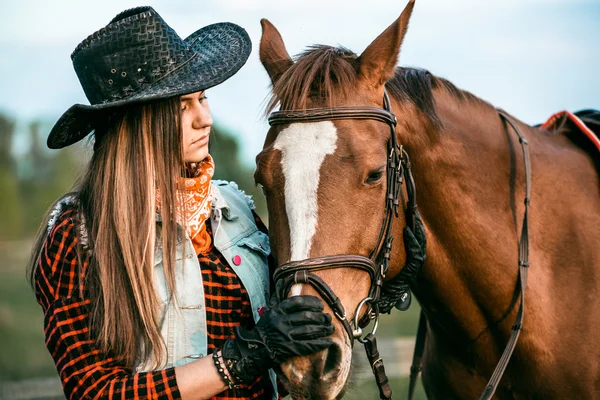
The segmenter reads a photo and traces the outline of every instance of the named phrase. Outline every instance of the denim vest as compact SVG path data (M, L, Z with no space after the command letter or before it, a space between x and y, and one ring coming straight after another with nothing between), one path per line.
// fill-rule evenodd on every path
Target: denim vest
M157 248L155 252L154 284L161 303L160 320L161 333L165 344L166 354L162 355L166 363L162 368L181 366L207 355L207 326L203 283L200 265L191 240L182 227L177 237L176 262L176 297L170 301L162 263L162 250L160 236L160 224L157 222ZM214 245L238 276L248 294L255 323L259 318L258 310L266 305L269 297L269 274L267 257L270 253L268 236L257 229L252 211L254 207L251 199L232 182L213 180L214 199L212 204L211 223ZM152 369L147 360L140 360L135 368L136 372L148 372ZM274 389L273 399L277 400L277 389L275 373L271 369L269 373ZM57 209L54 214L60 214Z

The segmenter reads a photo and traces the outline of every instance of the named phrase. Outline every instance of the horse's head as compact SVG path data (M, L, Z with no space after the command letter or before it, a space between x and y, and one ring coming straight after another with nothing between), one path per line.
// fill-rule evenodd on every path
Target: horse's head
M294 273L293 269L275 277L283 295L313 294L323 298L336 326L332 347L309 357L297 357L282 365L281 368L293 398L335 399L343 392L350 370L352 347L352 329L343 320L352 321L357 313L361 316L368 308L358 306L370 293L379 264L368 267L365 260L380 253L378 246L385 223L390 149L390 126L380 119L319 119L312 121L289 118L284 113L268 132L263 150L257 157L256 181L263 186L267 198L272 246L279 266L294 266L294 262L309 259L310 269ZM347 50L322 46L313 47L293 61L288 54L280 34L270 22L262 20L263 33L260 45L260 58L273 83L272 108L279 103L281 110L301 110L336 107L367 106L379 109L383 107L384 83L394 75L401 43L406 31L413 6L412 0L398 19L370 44L359 57ZM394 248L388 277L395 275L406 257L399 242ZM405 222L395 220L394 231L397 237ZM344 311L335 305L335 297L327 298L331 293L338 297ZM334 255L345 255L338 260L321 258ZM318 278L310 283L307 279L307 272ZM336 268L318 268L333 263ZM363 257L355 260L346 255L356 255Z

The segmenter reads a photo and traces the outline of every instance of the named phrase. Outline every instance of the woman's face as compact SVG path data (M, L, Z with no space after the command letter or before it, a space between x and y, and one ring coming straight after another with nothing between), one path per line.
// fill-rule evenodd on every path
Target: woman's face
M205 159L208 155L208 147L210 131L213 121L210 113L210 109L204 91L184 95L180 97L181 109L181 120L183 135L183 157L185 163L196 163Z

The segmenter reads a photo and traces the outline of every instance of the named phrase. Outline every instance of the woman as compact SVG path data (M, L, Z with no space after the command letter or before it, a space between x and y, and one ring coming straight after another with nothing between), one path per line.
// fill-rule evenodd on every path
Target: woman
M91 105L74 105L60 118L48 137L49 148L63 148L94 132L94 152L86 174L77 190L56 202L33 250L31 278L36 296L45 313L46 344L56 364L68 399L103 398L208 399L277 398L277 392L271 368L293 356L309 354L329 347L333 325L320 300L309 296L296 296L265 310L270 289L268 265L269 242L263 225L253 212L251 201L232 184L210 180L215 167L207 149L212 120L204 91L232 76L246 62L252 47L245 30L231 23L209 25L182 41L151 7L141 7L121 12L104 28L85 39L72 54L73 65Z

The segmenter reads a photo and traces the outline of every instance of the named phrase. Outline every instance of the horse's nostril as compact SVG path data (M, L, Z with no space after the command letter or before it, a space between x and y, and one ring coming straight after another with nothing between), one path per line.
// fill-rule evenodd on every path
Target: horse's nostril
M342 354L341 350L337 344L333 344L327 349L327 353L323 369L323 373L326 374L335 369L338 368L341 362Z

